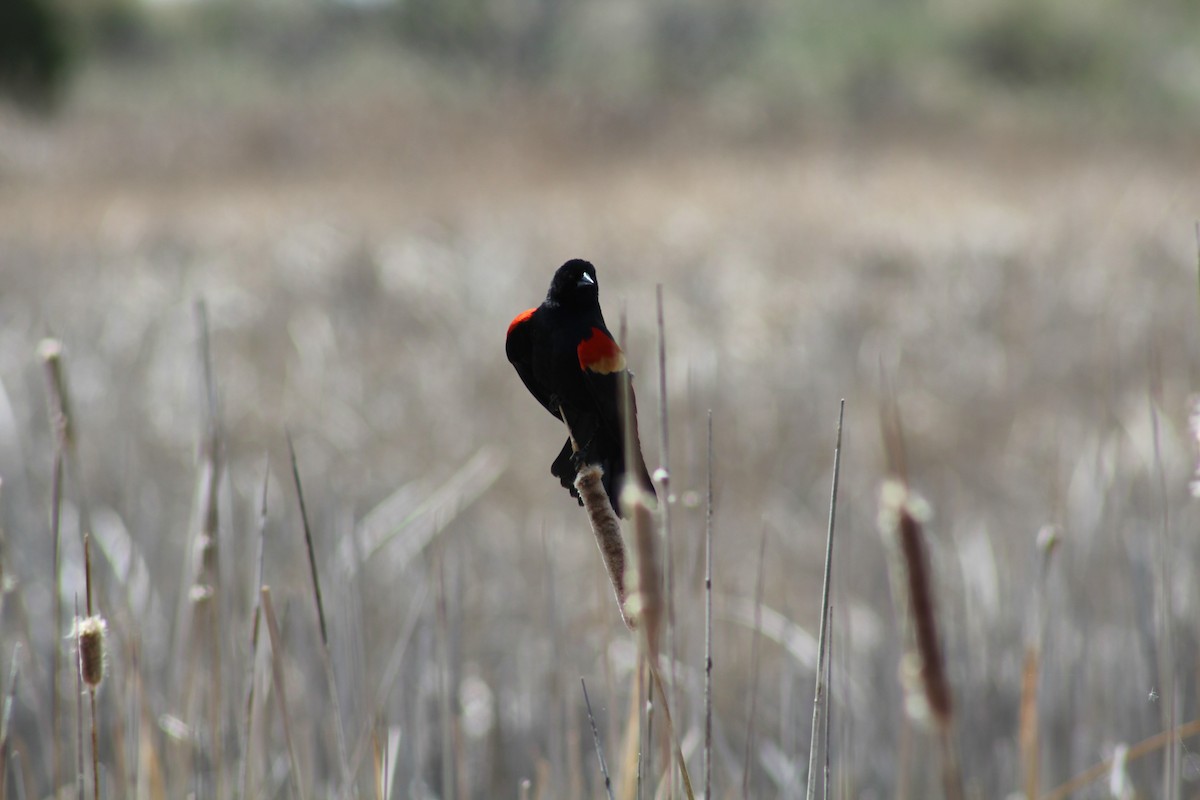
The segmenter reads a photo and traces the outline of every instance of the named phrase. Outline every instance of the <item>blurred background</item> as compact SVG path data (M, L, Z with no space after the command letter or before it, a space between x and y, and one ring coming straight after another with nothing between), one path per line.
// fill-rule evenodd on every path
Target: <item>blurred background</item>
M905 641L893 611L876 519L878 486L888 472L879 417L894 402L902 422L906 477L934 509L928 528L965 782L978 796L1001 797L1027 789L1017 737L1023 659L1040 642L1040 787L1044 792L1127 745L1197 715L1198 553L1189 397L1198 383L1197 217L1200 210L1200 5L1188 0L762 0L188 0L5 0L0 7L0 598L0 686L9 689L14 645L21 644L6 788L40 798L75 782L73 678L62 668L63 712L51 712L52 653L67 653L71 601L82 591L81 531L92 533L96 602L110 624L109 677L97 698L105 796L290 796L287 738L309 796L334 796L345 780L338 750L369 740L357 789L369 797L371 763L386 765L391 797L501 797L581 797L602 792L577 680L587 679L609 763L619 772L633 686L634 644L621 625L584 515L548 473L564 432L528 395L502 353L507 322L542 299L554 268L573 256L594 261L610 328L625 318L648 465L661 465L655 285L664 295L679 732L694 776L701 770L706 413L714 419L714 797L802 795L812 707L813 664L838 399L848 401L833 591L832 797L931 796L937 785L933 741L905 717L897 664ZM61 339L74 435L62 510L62 618L55 620L51 494L55 442L38 342ZM269 472L264 568L282 630L291 723L280 722L265 632L256 661L251 646L263 473ZM204 465L217 453L216 600L189 591ZM336 693L324 669L285 431L293 437L323 583ZM1169 780L1161 751L1128 767L1139 796L1194 796L1200 769L1186 746ZM201 345L206 320L219 435L212 449ZM1051 525L1061 546L1047 563L1034 542ZM761 609L755 601L760 542L766 537ZM188 624L206 601L215 626ZM258 686L249 736L243 700Z

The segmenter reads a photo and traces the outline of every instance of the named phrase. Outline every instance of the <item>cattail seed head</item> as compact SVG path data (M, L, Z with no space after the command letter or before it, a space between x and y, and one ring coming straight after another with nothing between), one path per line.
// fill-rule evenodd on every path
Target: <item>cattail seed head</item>
M83 683L93 690L98 688L103 679L105 670L107 625L105 620L100 614L84 618L77 618L73 627L72 636L77 642L80 673Z
M902 666L902 674L919 676L919 682L904 681L907 695L913 687L923 691L924 705L910 697L908 703L910 713L926 705L930 714L943 728L951 722L953 711L952 696L942 654L937 623L932 571L925 539L924 526L931 516L928 505L899 481L888 480L881 489L879 527L897 563L892 571L903 588L896 596L903 596L912 626L916 659Z
M613 510L602 481L603 471L598 465L585 465L579 470L574 484L589 516L590 523L616 595L617 601L626 624L632 627L632 621L626 608L627 592L625 583L626 565L625 549L618 518Z

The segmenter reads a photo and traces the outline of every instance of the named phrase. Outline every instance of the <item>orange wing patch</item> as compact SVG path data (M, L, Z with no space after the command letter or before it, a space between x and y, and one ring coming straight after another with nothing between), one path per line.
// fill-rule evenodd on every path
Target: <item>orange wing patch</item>
M618 372L624 369L626 364L623 352L613 339L597 327L593 327L590 336L578 345L577 352L581 369L603 374Z
M511 335L514 329L531 318L531 317L537 309L534 307L523 312L513 319L508 328L507 335Z

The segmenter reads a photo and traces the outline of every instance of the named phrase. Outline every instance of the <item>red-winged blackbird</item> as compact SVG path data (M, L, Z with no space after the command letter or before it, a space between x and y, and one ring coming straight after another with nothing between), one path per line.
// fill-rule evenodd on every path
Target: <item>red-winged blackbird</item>
M574 482L578 463L597 464L603 468L603 483L613 508L620 512L618 497L627 470L620 402L621 383L627 373L624 354L605 325L599 302L595 268L591 263L576 258L563 264L555 273L544 303L517 316L507 330L506 355L531 393L555 418L564 419L580 450L574 454L570 436L551 467L551 473L577 498ZM648 491L654 492L637 437L636 406L630 386L630 406L634 449L631 460L637 481Z

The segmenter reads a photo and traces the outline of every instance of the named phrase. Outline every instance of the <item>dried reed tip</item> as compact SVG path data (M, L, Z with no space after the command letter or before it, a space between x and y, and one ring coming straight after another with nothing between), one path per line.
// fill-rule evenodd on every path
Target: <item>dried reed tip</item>
M88 617L76 619L72 632L72 638L76 639L78 648L80 674L84 684L93 689L97 689L103 679L106 656L105 640L107 631L106 621L99 614Z
M1061 542L1060 529L1055 525L1049 524L1041 527L1036 538L1036 545L1039 552L1044 558L1048 559Z
M44 362L55 362L60 359L63 351L62 343L58 340L53 338L45 338L38 344L37 351L38 357Z
M63 381L61 357L63 353L63 346L59 340L51 338L41 340L37 348L38 356L44 364L50 399L52 421L61 444L69 444L71 440L70 412Z
M623 510L632 521L635 558L627 584L633 587L626 605L627 613L645 630L649 656L653 659L657 658L664 611L664 599L662 589L662 567L659 553L658 536L651 509L652 497L635 483L629 482L622 491L620 499Z
M574 484L589 516L590 523L616 595L619 606L627 624L632 625L625 609L626 595L625 578L626 564L624 544L621 536L620 523L610 503L602 482L602 469L596 465L586 465L578 471Z
M929 506L899 481L891 480L885 482L881 490L879 521L882 536L895 543L906 580L908 609L912 622L918 661L902 664L902 679L910 677L914 668L924 695L923 704L909 692L907 708L915 719L925 718L924 707L943 727L950 722L953 713L952 698L942 656L936 619L936 604L933 594L933 582L923 527L931 516ZM914 688L913 681L905 681L905 689Z

